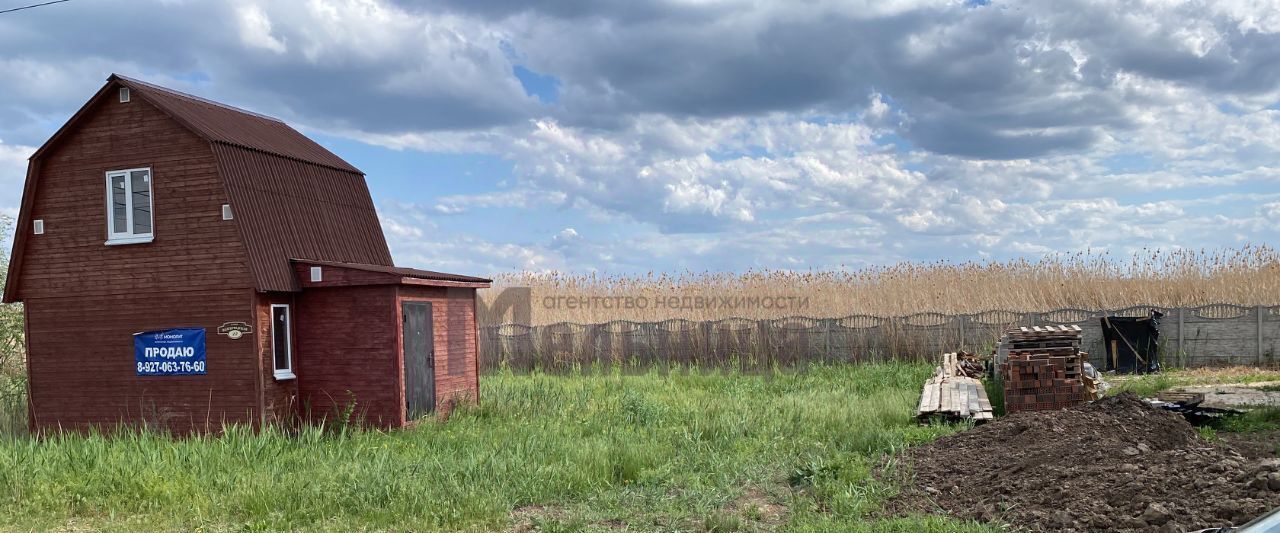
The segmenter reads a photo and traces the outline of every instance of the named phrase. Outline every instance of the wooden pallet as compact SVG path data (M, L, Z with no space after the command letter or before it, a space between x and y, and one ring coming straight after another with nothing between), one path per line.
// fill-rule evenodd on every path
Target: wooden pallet
M1157 399L1161 401L1187 406L1197 406L1205 400L1205 394L1199 393L1180 391L1165 391L1157 394Z
M1064 325L1062 326L1045 326L1023 327L1006 331L1003 342L1011 349L1078 348L1082 338L1082 329L1076 325Z
M1072 336L1079 337L1082 333L1082 328L1078 325L1050 325L1046 326L1040 326L1022 327L1010 330L1007 333L1010 339L1039 339L1051 337L1067 337Z
M963 376L957 368L958 363L956 353L943 354L942 364L935 369L935 375L925 382L917 412L917 418L920 423L927 423L934 418L943 418L949 420L971 419L978 423L994 419L992 407L980 380Z

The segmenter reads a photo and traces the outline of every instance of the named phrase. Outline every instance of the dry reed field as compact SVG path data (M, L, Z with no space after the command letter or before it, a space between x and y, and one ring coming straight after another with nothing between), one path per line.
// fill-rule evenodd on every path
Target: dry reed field
M1270 246L1247 245L1240 248L1213 250L1144 250L1127 257L1092 252L1052 255L1034 261L901 263L886 267L825 271L755 270L740 274L701 272L636 276L574 275L559 273L518 273L497 276L494 288L481 291L480 326L518 322L504 302L494 300L509 287L529 287L529 292L517 298L531 305L530 326L560 322L601 323L614 320L655 321L675 318L699 321L734 317L761 319L801 316L825 318L860 314L890 317L924 312L971 313L993 310L1032 312L1062 308L1115 309L1144 304L1173 307L1223 303L1246 305L1280 305L1280 254Z

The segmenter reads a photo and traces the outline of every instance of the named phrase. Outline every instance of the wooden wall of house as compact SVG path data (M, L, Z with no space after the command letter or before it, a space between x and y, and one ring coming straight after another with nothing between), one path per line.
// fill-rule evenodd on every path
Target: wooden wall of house
M311 264L303 261L292 264L293 268L300 287L304 289L350 286L389 284L403 276L389 273ZM310 270L312 266L321 266L322 281L318 282L310 281Z
M262 422L267 425L276 424L289 426L295 423L298 410L298 386L297 379L277 379L274 374L274 356L272 340L272 323L271 304L290 304L290 337L294 344L292 356L295 376L297 375L298 343L297 307L294 293L258 293L255 302L255 320L254 327L257 346L257 369L260 373L261 390Z
M370 286L305 289L297 298L295 371L297 375L299 408L312 420L327 419L354 404L353 414L368 424L385 428L403 426L405 416L401 361L398 347L400 322L394 285Z
M141 425L183 433L191 431L216 431L225 423L250 423L255 422L257 381L252 366L252 341L247 337L235 341L214 332L221 323L246 316L252 292L219 290L161 294L67 296L26 301L25 310L28 323L28 364L32 420L35 430L107 428L120 424ZM206 328L206 374L190 376L136 376L133 333L176 327Z
M447 412L455 402L468 401L477 401L479 397L477 331L475 316L475 288L450 288L401 285L399 289L399 302L412 301L426 301L432 303L434 345L435 349L435 374L436 412ZM401 307L399 303L395 306L398 314ZM396 324L403 323L398 316ZM397 339L397 346L402 346Z
M42 159L30 218L44 220L46 233L28 238L17 291L26 307L32 412L35 429L154 421L181 432L209 423L252 421L257 404L254 352L251 339L234 340L215 334L217 326L228 321L252 321L254 299L244 249L233 221L221 221L221 205L228 202L208 145L138 97L125 104L107 97ZM107 247L106 171L151 167L154 199L154 242ZM174 327L207 327L207 375L198 376L136 377L132 333Z

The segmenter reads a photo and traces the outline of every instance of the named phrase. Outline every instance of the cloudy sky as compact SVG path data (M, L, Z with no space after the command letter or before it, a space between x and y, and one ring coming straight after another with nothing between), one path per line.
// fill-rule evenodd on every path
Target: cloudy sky
M113 71L283 118L365 171L398 264L480 274L519 270L626 273L654 271L841 268L910 260L1009 258L1090 249L1125 253L1145 247L1219 247L1280 241L1280 5L1255 1L1060 1L1056 2L671 0L473 0L72 1L0 16L0 212L16 214L26 159ZM0 10L36 1L0 0Z

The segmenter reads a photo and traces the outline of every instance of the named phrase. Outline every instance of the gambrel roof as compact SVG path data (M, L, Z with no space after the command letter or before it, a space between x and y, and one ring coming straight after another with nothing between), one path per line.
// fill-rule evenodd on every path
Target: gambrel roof
M124 86L133 97L150 104L199 137L208 141L245 247L256 288L261 291L296 291L300 289L289 260L295 258L390 267L394 265L362 172L280 120L122 76L112 74L101 89L30 158L20 213L3 298L6 303L18 300L18 283L39 173L40 160L98 104Z
M115 81L129 88L198 135L212 142L260 152L362 175L361 171L280 120L119 75L112 75L107 82Z

